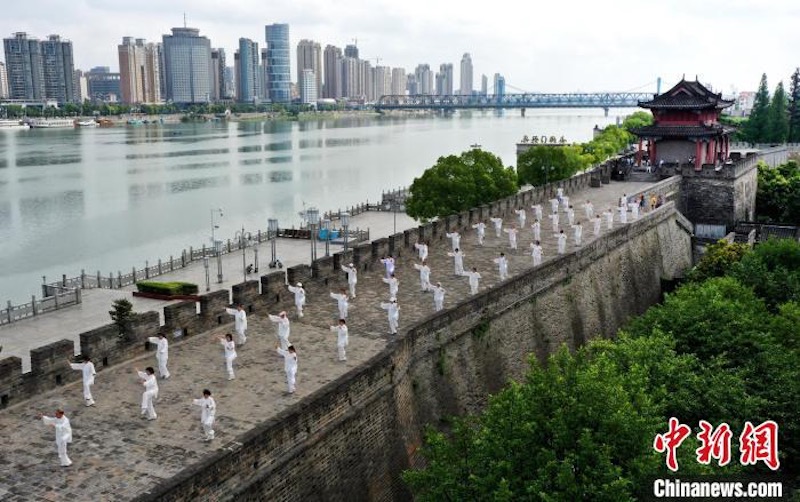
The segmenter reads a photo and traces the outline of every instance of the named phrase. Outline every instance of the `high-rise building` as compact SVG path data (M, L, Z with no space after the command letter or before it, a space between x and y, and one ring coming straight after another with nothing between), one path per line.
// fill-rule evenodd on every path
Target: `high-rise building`
M71 41L61 40L60 35L49 35L47 40L41 41L41 53L43 69L45 93L45 98L61 103L68 103L75 102L73 83L74 64L73 59L73 47Z
M325 81L323 89L323 97L328 98L335 99L343 97L342 75L343 73L342 62L343 58L342 49L331 45L327 45L324 51L324 77Z
M226 57L225 52L223 48L215 48L211 50L211 64L212 84L211 99L214 101L224 100L227 96L225 90L225 79Z
M374 101L373 75L370 62L367 60L358 60L358 93L357 95L359 99L369 102Z
M92 99L88 91L88 85L87 78L83 71L78 69L74 71L73 82L73 87L75 91L75 96L76 102L82 102L88 99Z
M373 69L374 102L378 100L383 96L392 94L392 72L391 68L383 66L378 66Z
M238 62L237 83L237 101L243 103L257 103L261 98L262 94L261 87L263 79L260 68L260 53L258 47L258 43L246 38L239 38Z
M416 81L418 94L429 95L434 94L434 75L428 64L419 64L415 70Z
M224 99L231 99L235 98L235 72L234 67L226 66L224 70Z
M162 101L167 99L166 72L164 49L163 43L159 42L160 43L156 43L156 48L158 65L159 83L159 91L160 97Z
M270 100L275 103L286 103L291 101L291 78L289 25L277 23L265 26L265 35L267 46L267 74Z
M436 86L435 93L438 95L453 95L454 86L453 71L453 63L444 63L440 65L439 71L436 75Z
M407 82L406 73L404 68L392 68L392 80L391 95L406 95Z
M299 42L297 48L297 82L302 94L302 90L304 86L304 70L311 69L314 73L315 79L315 85L318 92L322 89L322 53L320 44L314 41L304 39Z
M499 73L495 73L494 77L493 88L493 94L497 96L501 96L505 95L505 80L503 76Z
M122 43L118 47L118 51L120 71L120 83L122 95L122 101L126 103L161 103L161 81L158 45L153 43L148 43L143 39L134 39L130 37L124 37Z
M7 98L8 94L8 84L6 68L5 63L0 62L0 99Z
M458 94L468 96L472 95L473 87L473 66L470 54L466 53L462 56L460 71L460 93Z
M407 83L406 88L409 95L414 95L419 94L419 88L417 80L416 74L408 74L407 79Z
M13 34L13 38L4 38L4 45L5 59L8 84L8 97L12 99L43 101L46 97L44 83L44 71L41 53L41 46L38 39L28 37L27 33L19 32Z
M348 57L344 57L341 64L342 68L342 97L349 98L357 98L360 94L358 87L359 84L358 79L359 62L356 58Z
M488 93L488 78L485 74L481 74L481 87L480 94L485 97Z
M261 95L260 97L262 101L269 101L269 88L268 84L269 80L268 73L268 59L269 53L266 48L262 48L261 51L260 76L261 80Z
M313 70L309 68L303 70L302 80L302 85L300 88L300 98L302 103L307 104L311 104L316 103L318 99L317 84L317 80Z
M120 73L111 73L109 67L94 67L86 74L88 95L90 100L102 102L118 102L121 97Z
M359 57L359 51L357 46L353 44L349 44L345 46L344 57L348 57L356 59L360 58Z
M210 101L211 95L211 47L209 39L199 35L199 29L184 27L172 28L172 35L163 35L164 59L166 86L166 98L175 103L204 103Z

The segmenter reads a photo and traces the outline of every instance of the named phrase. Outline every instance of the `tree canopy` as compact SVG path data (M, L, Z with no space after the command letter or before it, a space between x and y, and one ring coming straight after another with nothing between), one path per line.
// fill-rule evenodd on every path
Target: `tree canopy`
M591 161L588 155L584 154L582 146L558 146L536 145L519 155L517 165L517 173L519 184L542 185L546 182L550 182L568 178L590 165Z
M415 178L409 190L410 195L406 201L406 211L409 216L421 219L445 216L472 208L514 194L518 190L517 177L513 168L503 166L501 159L492 153L477 149L471 149L460 154L440 157L435 165L429 168L420 177Z
M756 199L756 211L757 217L760 221L790 224L800 222L800 164L792 160L774 169L761 162L758 167L758 183Z

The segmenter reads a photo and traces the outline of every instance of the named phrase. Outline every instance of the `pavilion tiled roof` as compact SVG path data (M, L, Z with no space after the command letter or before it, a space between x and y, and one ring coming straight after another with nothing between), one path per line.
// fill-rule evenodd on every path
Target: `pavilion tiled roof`
M712 137L730 133L736 130L734 128L718 124L711 125L652 125L634 129L630 132L642 138L667 137L693 138L708 137Z
M685 109L689 110L710 109L722 109L732 105L733 101L722 99L721 94L715 94L709 90L697 81L692 82L690 81L682 80L667 92L654 96L653 100L639 102L640 107L652 109Z

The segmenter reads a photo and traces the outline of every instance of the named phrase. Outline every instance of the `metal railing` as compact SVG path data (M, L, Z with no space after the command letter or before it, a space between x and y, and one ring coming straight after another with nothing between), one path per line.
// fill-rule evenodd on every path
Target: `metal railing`
M0 309L0 325L8 324L45 313L81 303L81 292L80 288L70 287L64 287L49 285L43 285L44 298L37 299L35 295L31 297L31 301L27 303L17 305L13 305L11 301L8 301L4 309Z

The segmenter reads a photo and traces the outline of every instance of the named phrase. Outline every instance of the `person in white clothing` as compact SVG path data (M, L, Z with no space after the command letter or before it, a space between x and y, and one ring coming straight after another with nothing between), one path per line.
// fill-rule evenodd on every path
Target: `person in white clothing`
M638 219L639 215L639 211L640 205L638 201L635 202L627 204L630 209L632 214L632 218L634 221Z
M584 208L587 221L592 219L594 215L594 209L593 205L590 200L587 200L583 205Z
M513 226L503 231L509 235L509 244L511 249L516 250L517 248L517 235L519 231L515 226Z
M564 191L563 187L558 187L557 189L556 196L557 200L561 201L560 200L564 197Z
M268 317L270 321L278 325L277 339L281 348L285 350L289 346L290 326L290 322L286 312L284 310L277 315L268 314Z
M465 274L469 279L470 290L472 295L477 294L479 287L479 280L481 277L480 272L479 274L474 266L472 271L468 272Z
M455 231L448 233L444 235L451 240L452 251L453 250L454 251L460 247L460 239L461 237L459 232Z
M508 261L504 253L501 252L499 257L493 260L498 266L499 275L501 281L505 280L508 276Z
M568 207L566 212L568 224L571 226L574 225L575 213L573 208L570 204Z
M330 297L337 301L337 305L340 319L345 319L347 318L349 303L346 289L342 288L339 293L330 292Z
M531 226L531 227L533 231L533 236L534 240L541 240L540 236L541 228L541 224L539 219L537 218Z
M331 325L330 330L337 333L337 339L338 361L346 361L346 353L345 349L349 343L348 329L345 319L340 319L338 325L332 326Z
M497 238L501 237L502 227L503 223L503 219L499 217L494 217L490 218L490 220L493 224L495 230L496 236Z
M627 196L625 193L620 197L618 206L623 207L627 207L628 199L627 201Z
M238 304L236 309L227 308L226 312L230 315L234 316L235 324L235 332L237 336L237 343L243 346L246 342L247 317L242 305Z
M41 414L38 415L38 419L41 419L44 425L55 427L55 440L61 467L67 467L73 464L67 453L67 444L72 442L72 431L69 419L65 416L63 408L56 408L54 417L45 416Z
M350 295L354 300L356 297L357 271L352 262L347 266L341 266L341 270L345 272L347 276L348 283Z
M442 287L440 282L437 282L437 284L431 288L433 293L435 311L441 311L443 308L443 304L445 296L446 290Z
M515 210L516 215L517 213L520 228L524 228L524 227L526 223L526 216L527 218L526 212L524 208L521 207L517 210Z
M566 210L570 207L569 201L569 197L567 196L563 196L561 199L561 204L563 209Z
M145 389L142 395L141 408L141 416L150 420L155 420L157 417L153 404L154 400L158 398L158 384L155 374L155 370L151 367L147 367L144 372L135 368L136 373L141 380Z
M539 240L534 241L536 242L530 244L532 260L533 260L533 266L535 267L540 265L542 260L543 252L541 245Z
M414 245L417 250L419 254L419 259L422 261L426 260L428 255L428 245L421 241Z
M607 225L607 229L610 230L613 228L613 223L614 219L612 209L609 207L605 212L606 221Z
M541 221L543 218L543 209L541 204L536 204L531 206L531 209L534 211L536 219Z
M551 205L551 212L555 214L558 210L560 202L560 198L553 198L555 199L550 199L549 201Z
M574 232L574 237L576 247L581 245L582 237L582 226L580 222L578 222L574 225L572 225L572 228Z
M295 305L298 318L303 318L303 308L306 302L306 293L303 287L302 283L298 282L295 286L288 285L289 291L294 294Z
M355 299L356 295L356 284L358 281L358 272L351 262L351 264L347 266L342 265L342 272L345 272L347 275L347 284L350 289L350 296Z
M399 289L399 281L393 272L390 277L381 279L383 282L389 285L390 297L396 297Z
M600 214L597 214L594 219L593 221L594 229L593 227L594 236L597 237L600 235L601 228L602 222Z
M95 367L89 356L83 356L83 363L73 363L69 361L68 362L72 370L82 371L83 395L84 393L85 407L94 406L95 404L91 391L91 387L94 383L96 372Z
M397 300L395 297L391 297L388 303L383 301L380 305L381 308L387 311L388 320L390 332L391 335L397 335L398 324L399 318L399 307L397 304Z
M195 399L191 402L195 406L199 406L201 410L201 416L200 420L204 433L203 441L209 441L213 440L215 436L215 432L213 429L216 411L216 405L215 401L211 395L211 391L207 389L202 390L203 397Z
M419 270L420 276L420 283L422 291L427 291L431 288L430 279L430 269L425 260L420 264L414 264L415 269Z
M390 255L381 259L380 262L384 265L385 269L386 278L390 277L394 274L395 266L395 259Z
M622 206L618 207L620 223L625 224L627 223L627 214L628 208L625 206Z
M464 255L458 248L451 253L447 253L449 256L454 258L454 265L455 275L459 276L464 275L463 261Z
M165 333L159 332L157 337L148 337L148 342L156 346L156 356L158 367L159 375L161 379L169 379L170 374L167 368L168 358L168 348L169 344Z
M472 225L472 229L473 228L477 230L478 244L481 246L483 246L485 235L486 224L483 222L479 222L477 223Z
M558 247L558 254L564 254L566 250L567 237L562 228L559 233L554 235L557 239Z
M553 231L558 231L559 227L559 216L558 212L554 212L549 216L550 218L552 223Z
M296 351L293 345L289 345L285 351L278 346L276 349L278 354L284 357L284 368L286 376L289 394L294 394L296 389L296 377L298 365L298 360Z
M235 376L233 368L233 361L238 357L235 348L235 344L233 340L233 336L229 333L222 337L217 337L224 349L224 353L226 368L228 375L228 380L234 380Z

